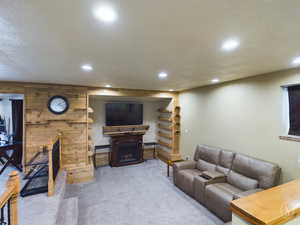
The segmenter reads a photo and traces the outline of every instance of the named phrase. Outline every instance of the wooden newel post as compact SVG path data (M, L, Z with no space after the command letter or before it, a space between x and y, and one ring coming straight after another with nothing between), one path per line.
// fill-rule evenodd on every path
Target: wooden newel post
M13 188L13 194L10 201L10 217L11 225L18 225L18 198L20 191L20 179L17 171L13 171L9 176L9 179L7 183L7 188Z
M53 172L52 155L52 145L49 145L48 148L48 162L49 160L48 167L48 195L49 197L54 195L54 187Z

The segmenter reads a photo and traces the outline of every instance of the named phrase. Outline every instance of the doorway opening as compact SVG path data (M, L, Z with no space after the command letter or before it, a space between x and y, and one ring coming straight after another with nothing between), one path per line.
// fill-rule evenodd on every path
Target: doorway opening
M6 94L8 93L2 94L0 92L0 184L2 179L6 180L9 173L14 170L22 171L23 157L23 150L24 128L24 94Z

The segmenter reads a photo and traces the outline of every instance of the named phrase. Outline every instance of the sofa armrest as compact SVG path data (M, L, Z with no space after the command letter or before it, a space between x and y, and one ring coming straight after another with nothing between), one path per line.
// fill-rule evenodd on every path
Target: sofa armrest
M226 181L226 176L214 178L215 179L207 179L203 177L200 175L201 176L196 176L195 178L195 182L201 183L201 186L205 186L204 187L211 184L220 183L225 183Z
M226 176L225 174L215 171L205 171L199 176L201 176L206 179L210 180L220 178L225 178Z
M250 195L264 190L265 189L261 189L259 188L257 189L253 189L246 191L234 194L234 200L237 199L248 196Z
M173 168L176 172L177 171L185 169L195 169L196 167L196 162L194 161L183 161L181 162L177 162L173 164Z

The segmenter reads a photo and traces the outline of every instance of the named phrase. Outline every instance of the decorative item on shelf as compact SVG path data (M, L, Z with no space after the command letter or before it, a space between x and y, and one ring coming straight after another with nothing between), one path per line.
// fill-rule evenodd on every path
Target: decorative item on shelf
M51 97L48 102L48 107L49 111L57 115L64 114L69 108L69 103L68 99L63 96L56 95L56 96Z
M88 113L94 113L94 110L90 107L88 107Z

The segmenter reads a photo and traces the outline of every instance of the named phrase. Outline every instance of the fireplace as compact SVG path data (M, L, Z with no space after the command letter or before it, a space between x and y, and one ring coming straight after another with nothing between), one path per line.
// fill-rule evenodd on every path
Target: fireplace
M143 156L143 150L142 146L143 142L143 136L141 135L123 135L121 136L115 136L111 138L111 142L112 150L110 157L110 165L113 166L122 166L140 163L144 161Z

